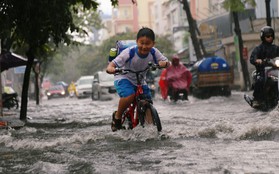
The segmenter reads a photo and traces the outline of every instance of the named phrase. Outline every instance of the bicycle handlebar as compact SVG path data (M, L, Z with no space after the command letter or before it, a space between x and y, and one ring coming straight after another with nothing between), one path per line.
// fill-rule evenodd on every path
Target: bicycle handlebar
M135 71L128 69L116 68L115 70L115 74L128 74L126 73L131 72L137 74L144 72L150 69L153 71L157 69L158 69L162 68L157 64L153 64L152 62L149 62L148 65L148 67L143 70L139 71Z

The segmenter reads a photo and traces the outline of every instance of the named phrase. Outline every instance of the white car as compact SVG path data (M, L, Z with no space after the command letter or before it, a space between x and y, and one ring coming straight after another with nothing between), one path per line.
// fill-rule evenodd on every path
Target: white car
M106 73L105 71L98 71L94 76L94 78L92 86L92 97L91 95L92 100L99 100L105 95L111 94L112 93L116 93L116 90L114 86L114 75Z
M92 88L92 84L94 77L95 76L82 76L77 80L76 85L76 95L78 99L83 98L89 97L91 96Z

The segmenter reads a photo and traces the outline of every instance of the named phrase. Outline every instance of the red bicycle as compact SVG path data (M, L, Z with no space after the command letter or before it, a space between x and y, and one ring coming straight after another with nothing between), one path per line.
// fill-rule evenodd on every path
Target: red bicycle
M132 73L136 74L137 84L136 92L134 101L131 104L124 112L122 116L122 125L127 125L129 130L135 128L140 122L140 125L144 127L146 125L152 125L156 126L158 131L161 131L162 129L161 123L157 110L154 108L152 99L147 98L144 94L143 91L143 86L142 82L143 76L142 74L147 71L151 69L152 70L156 70L160 66L156 64L153 64L150 62L148 67L144 70L140 71L134 71L127 69L116 69L116 74L121 74Z

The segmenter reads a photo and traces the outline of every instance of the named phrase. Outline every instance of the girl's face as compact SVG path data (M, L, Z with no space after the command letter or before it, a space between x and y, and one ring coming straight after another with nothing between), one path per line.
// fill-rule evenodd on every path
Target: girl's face
M143 56L148 54L153 46L155 45L155 42L149 38L145 36L143 37L141 37L137 39L138 53Z

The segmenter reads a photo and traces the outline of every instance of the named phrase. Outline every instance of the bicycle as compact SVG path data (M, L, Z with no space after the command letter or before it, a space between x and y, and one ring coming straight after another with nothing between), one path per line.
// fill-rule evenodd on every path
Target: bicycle
M143 127L148 124L152 124L157 127L159 133L162 129L161 122L157 111L153 105L153 101L145 96L143 92L143 84L141 83L143 76L142 74L150 69L153 70L157 70L155 69L160 68L158 64L153 64L150 62L148 67L145 69L141 71L134 71L127 69L121 69L117 68L115 74L119 74L134 73L136 74L137 84L135 98L133 102L131 104L124 112L122 116L122 125L124 125L126 120L127 120L128 129L132 129L136 127L139 123Z

